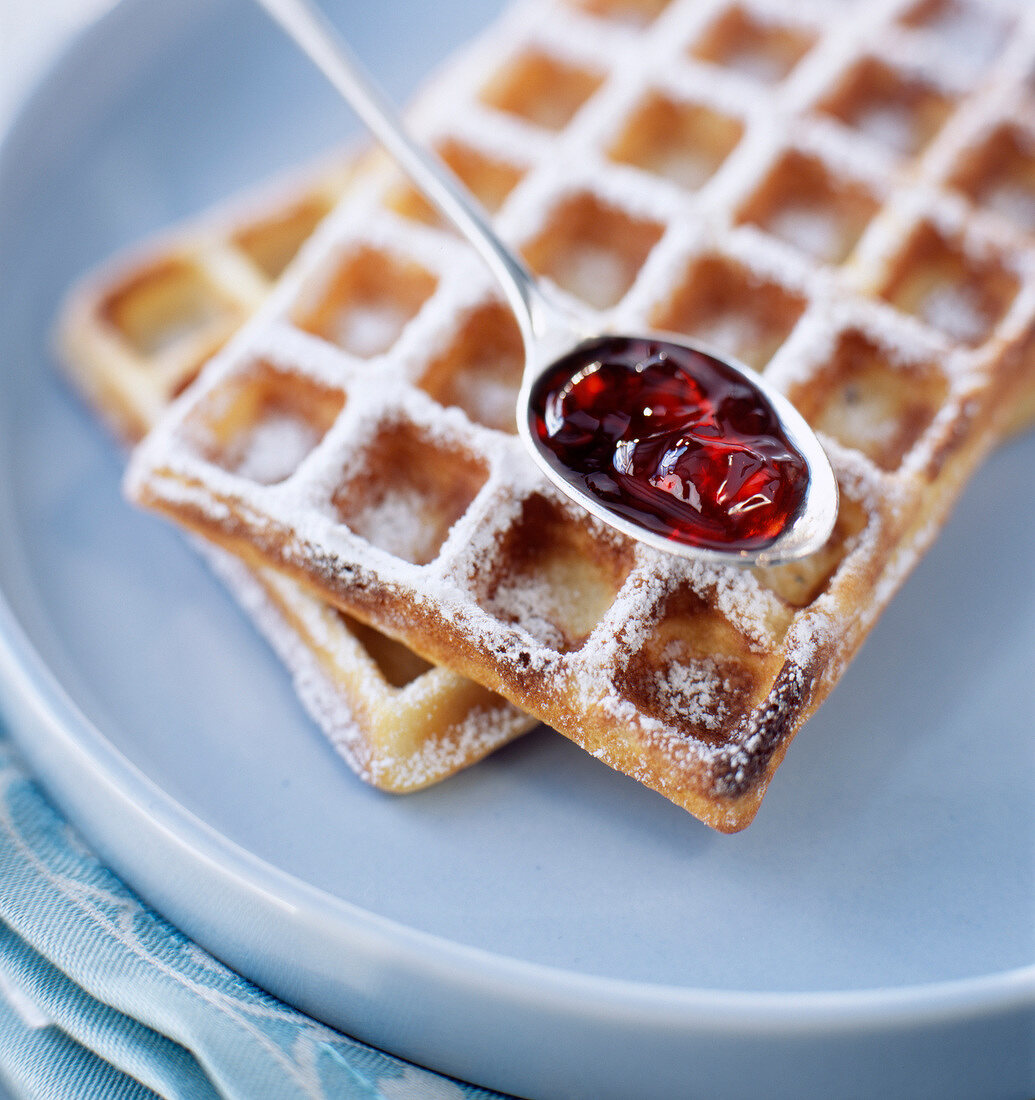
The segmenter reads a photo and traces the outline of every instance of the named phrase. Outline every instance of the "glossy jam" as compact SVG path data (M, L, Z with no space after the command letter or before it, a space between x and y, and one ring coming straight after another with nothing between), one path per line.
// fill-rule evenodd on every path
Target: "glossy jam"
M771 544L802 511L809 477L806 460L790 441L775 410L760 390L722 360L669 342L621 337L607 337L588 341L550 367L533 386L529 412L532 435L550 464L565 480L619 516L682 544L725 551L757 551Z

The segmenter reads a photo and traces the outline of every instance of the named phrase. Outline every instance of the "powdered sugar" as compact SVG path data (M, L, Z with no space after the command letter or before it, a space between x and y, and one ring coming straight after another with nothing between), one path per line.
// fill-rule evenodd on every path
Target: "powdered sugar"
M294 416L270 414L263 418L247 435L240 439L234 452L226 456L226 460L239 476L263 484L274 484L289 476L318 443L320 437L311 424Z
M767 222L768 230L809 254L823 260L835 260L840 256L843 246L843 235L835 215L831 211L794 205L781 208Z
M392 302L375 305L358 305L338 315L332 335L334 342L353 354L363 358L368 358L385 352L395 343L409 318L406 312Z
M982 203L988 208L995 211L1029 232L1035 232L1035 179L1028 185L1006 181L994 183L982 196Z
M981 308L975 293L967 287L950 284L943 284L934 288L924 299L921 309L921 315L926 322L958 341L968 344L979 344L989 329L989 319Z
M697 728L707 731L719 731L728 719L727 697L733 692L733 685L722 673L715 659L705 658L683 663L679 644L672 643L661 652L661 667L654 673L653 688L658 697L665 699L667 707L683 716Z

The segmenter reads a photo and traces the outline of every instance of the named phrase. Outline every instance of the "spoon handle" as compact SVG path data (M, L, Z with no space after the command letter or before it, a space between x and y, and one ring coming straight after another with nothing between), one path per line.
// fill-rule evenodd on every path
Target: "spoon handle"
M437 156L414 141L391 103L371 78L333 25L307 0L258 0L258 2L322 71L373 134L429 201L458 229L481 256L501 284L525 337L529 347L548 309L527 266L497 236L476 200Z

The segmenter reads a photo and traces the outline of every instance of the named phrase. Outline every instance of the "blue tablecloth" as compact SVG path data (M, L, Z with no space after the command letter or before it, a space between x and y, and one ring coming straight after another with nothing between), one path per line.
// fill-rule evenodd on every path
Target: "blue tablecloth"
M161 1096L183 1100L223 1096L243 1099L313 1097L401 1100L488 1100L496 1094L449 1080L398 1060L317 1023L271 997L218 962L146 906L90 852L28 774L0 728L0 1081L17 1096L58 1099Z

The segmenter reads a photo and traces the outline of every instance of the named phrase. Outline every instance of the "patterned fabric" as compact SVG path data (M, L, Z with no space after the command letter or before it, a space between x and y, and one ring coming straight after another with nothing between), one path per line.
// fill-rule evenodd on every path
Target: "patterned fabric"
M498 1094L451 1081L377 1051L313 1021L266 994L212 958L148 908L91 854L28 776L0 730L0 1083L18 1096L58 1100L163 1097L175 1100L327 1097L361 1100L490 1100Z

